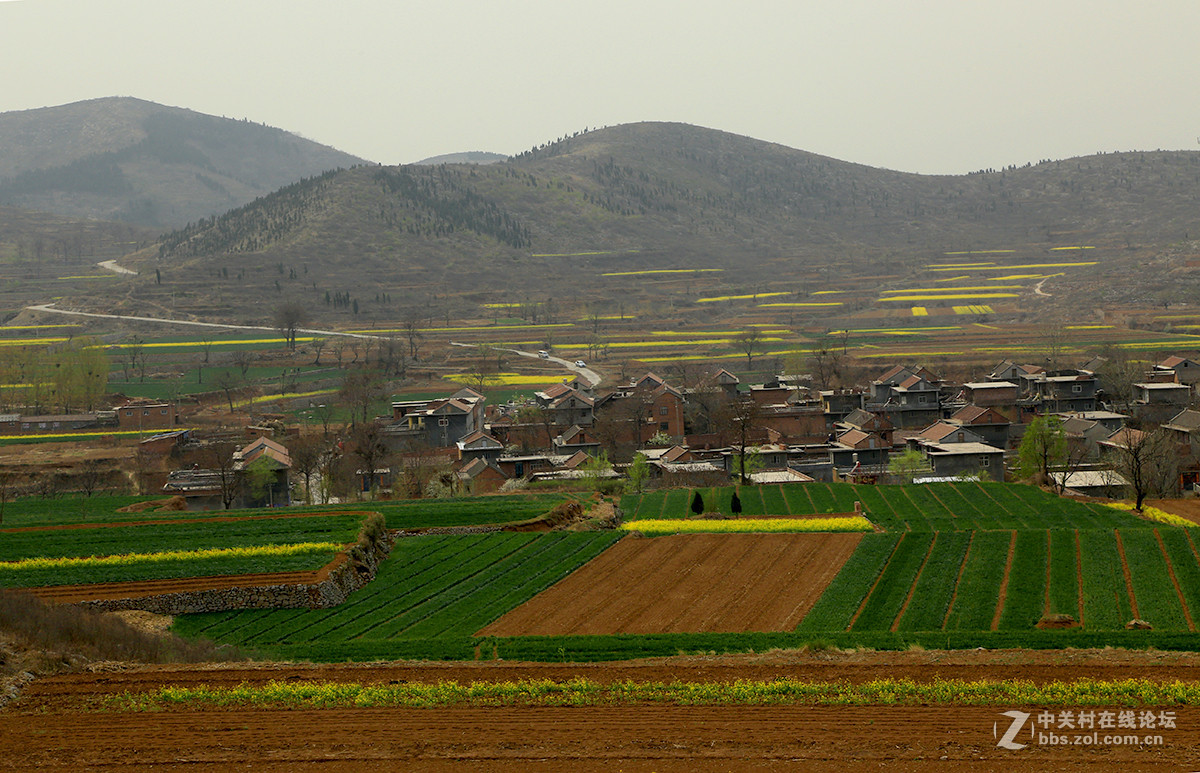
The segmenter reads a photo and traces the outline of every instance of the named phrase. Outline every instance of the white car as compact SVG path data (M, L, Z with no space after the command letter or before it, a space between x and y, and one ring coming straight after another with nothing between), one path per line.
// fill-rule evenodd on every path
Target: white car
M574 364L576 367L581 368L585 368L586 366L585 362L582 360L576 360Z

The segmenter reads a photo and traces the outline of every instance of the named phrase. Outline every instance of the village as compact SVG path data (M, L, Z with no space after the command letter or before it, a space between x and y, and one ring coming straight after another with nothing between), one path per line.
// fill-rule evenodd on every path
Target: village
M1200 480L1200 412L1192 408L1200 362L1174 355L1158 362L1133 383L1105 383L1103 363L1095 358L1075 369L1051 369L1003 360L980 382L952 383L922 365L899 364L881 371L867 384L831 389L816 389L812 375L779 375L764 383L744 384L729 369L688 370L685 385L649 372L615 387L597 388L581 375L533 392L529 399L492 404L481 391L466 386L436 399L392 400L390 415L355 419L344 426L287 424L269 414L234 425L194 427L186 404L137 398L108 410L70 415L2 415L0 433L11 436L111 431L137 435L132 476L139 493L180 497L189 511L345 501L475 496L524 488L597 489L609 493L637 489L796 482L915 483L970 479L1035 482L1058 493L1119 499L1189 495ZM97 466L61 477L58 488L89 493L106 486ZM8 491L46 495L52 475L24 484L9 474ZM120 485L109 471L107 485Z

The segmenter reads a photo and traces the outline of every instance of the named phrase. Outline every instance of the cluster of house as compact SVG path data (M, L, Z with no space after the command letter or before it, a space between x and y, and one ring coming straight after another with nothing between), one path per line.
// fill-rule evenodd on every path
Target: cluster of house
M707 485L727 480L748 454L755 462L747 477L757 483L852 479L866 483L886 478L893 455L914 450L920 457L918 481L970 476L1003 481L1007 458L1016 452L1027 424L1037 416L1057 415L1077 457L1071 485L1082 490L1114 485L1113 476L1090 477L1083 471L1106 450L1134 440L1140 431L1125 426L1130 418L1165 426L1197 459L1200 454L1200 412L1187 407L1200 376L1200 363L1174 356L1160 363L1131 389L1127 413L1114 412L1094 363L1079 369L1049 371L1039 366L1002 362L981 382L951 383L918 365L895 365L861 388L813 390L807 377L780 376L764 384L742 385L736 375L720 369L689 387L675 386L652 372L602 394L578 378L535 392L532 403L488 405L484 395L468 388L434 400L393 401L390 416L378 419L379 437L388 450L386 466L362 477L364 484L388 489L407 466L433 463L452 471L455 491L468 495L495 491L511 480L563 480L589 475L620 475L620 469L598 471L587 463L605 451L626 464L634 449L646 457L650 475L669 485ZM281 482L267 494L273 504L286 503L287 449L262 437L241 449L233 461L239 470L263 455L271 459ZM177 470L163 490L192 498L221 496L218 470ZM1200 464L1181 466L1181 485L1200 484ZM237 501L242 504L268 504L253 499L245 491Z
M535 480L579 477L586 462L605 450L636 448L647 457L652 475L680 484L728 478L746 452L756 459L751 478L757 482L852 479L869 482L886 476L893 455L912 449L923 459L919 479L936 480L967 476L1004 480L1007 457L1014 455L1028 423L1037 416L1057 415L1080 461L1096 462L1105 449L1129 442L1139 431L1125 427L1128 420L1160 424L1179 434L1182 442L1200 450L1200 413L1188 407L1200 378L1200 363L1174 356L1160 363L1132 388L1125 413L1114 412L1095 361L1077 369L1048 370L1039 366L1003 361L982 381L952 384L921 365L895 365L861 388L813 390L805 377L780 376L767 383L744 386L734 374L720 369L692 387L675 386L653 373L601 394L576 379L535 393L533 406L486 406L483 395L468 389L435 401L397 402L385 431L398 452L413 441L442 451L465 491L480 493L493 490L514 477ZM719 427L697 418L721 401L750 403L754 409ZM1182 485L1198 482L1200 467L1183 471ZM1076 476L1081 488L1088 488L1088 475ZM738 421L751 425L748 433L739 432Z

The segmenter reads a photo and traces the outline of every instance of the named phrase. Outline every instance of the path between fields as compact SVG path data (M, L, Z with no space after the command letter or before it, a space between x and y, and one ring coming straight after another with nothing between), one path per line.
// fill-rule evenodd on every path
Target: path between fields
M1054 297L1050 293L1043 291L1043 285L1047 282L1050 277L1046 277L1041 280L1033 287L1035 294L1045 297Z

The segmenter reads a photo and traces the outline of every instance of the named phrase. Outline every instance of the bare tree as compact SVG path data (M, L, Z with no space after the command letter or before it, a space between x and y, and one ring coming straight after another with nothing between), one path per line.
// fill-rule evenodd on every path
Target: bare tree
M92 496L98 488L104 477L102 467L98 459L90 458L83 461L79 471L75 478L80 490L88 497Z
M361 462L360 474L361 478L361 492L374 492L378 485L377 471L384 462L389 452L383 441L381 429L376 422L365 422L360 424L351 437L352 452Z
M219 371L214 381L215 385L224 392L228 403L230 413L234 412L233 396L238 386L239 381L236 375L230 370Z
M274 315L274 323L276 327L284 337L286 346L291 350L295 350L298 329L308 321L308 311L305 305L297 301L287 301L276 308Z
M312 344L315 353L313 365L318 366L320 365L320 358L323 350L328 343L328 339L324 337L318 337L313 339Z
M1159 428L1149 431L1126 429L1121 440L1110 445L1107 459L1110 465L1128 484L1135 498L1135 508L1141 510L1144 500L1151 496L1164 496L1173 494L1178 480L1178 448L1169 431Z
M822 343L810 352L806 362L813 375L818 389L823 390L829 389L839 384L843 365L843 354L834 348Z
M409 355L412 360L417 360L419 351L418 347L422 336L422 332L420 326L420 319L415 315L411 315L403 322L403 329L407 338L409 346Z
M761 348L762 338L762 332L757 328L749 328L736 336L731 341L735 347L747 355L747 368L752 367L752 358L755 352Z
M328 447L323 437L312 434L298 436L290 442L288 449L293 471L302 477L304 485L305 504L312 504L312 479L320 472L325 455L328 451Z
M233 455L239 449L235 443L228 441L220 441L210 445L207 450L205 462L207 467L214 472L218 488L218 492L224 509L231 509L233 503L241 492L242 484L242 471L237 468Z
M747 464L748 448L750 444L750 440L762 417L761 406L748 396L746 396L728 403L727 416L732 425L735 436L734 444L738 457L737 469L739 474L740 481L743 485L748 483L748 469L751 465Z
M352 421L367 423L372 405L384 394L384 386L375 373L366 367L359 367L346 373L341 390L342 397L352 407Z

